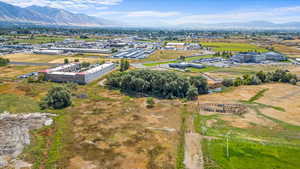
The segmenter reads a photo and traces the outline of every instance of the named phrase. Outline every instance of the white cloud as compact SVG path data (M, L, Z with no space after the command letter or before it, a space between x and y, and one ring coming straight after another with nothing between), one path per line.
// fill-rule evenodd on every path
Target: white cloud
M152 11L134 11L132 12L128 12L127 15L129 17L166 17L177 16L181 14L178 12L168 12Z

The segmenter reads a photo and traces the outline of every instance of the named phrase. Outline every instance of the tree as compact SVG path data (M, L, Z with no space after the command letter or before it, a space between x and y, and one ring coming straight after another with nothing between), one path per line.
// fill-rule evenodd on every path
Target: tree
M251 77L251 80L249 84L252 85L258 85L262 83L262 82L258 76L255 75Z
M41 103L40 105L42 109L50 108L57 109L61 109L70 106L72 103L71 99L71 95L70 91L66 88L62 86L54 86L56 87L52 87L48 92L48 93Z
M191 84L195 87L197 88L199 94L207 94L208 92L208 86L207 81L204 77L200 76L195 76L197 77L191 77Z
M79 59L75 59L74 62L79 62Z
M261 71L257 73L256 72L256 76L262 81L260 82L264 82L262 83L266 82L267 78L267 75L262 71Z
M90 66L91 64L88 62L82 62L81 65L81 67L86 68Z
M69 62L69 61L66 57L64 60L64 64L68 64Z
M117 49L113 48L112 51L112 53L117 53L119 51Z
M120 70L122 72L123 72L129 69L130 65L128 60L124 59L121 59Z
M199 93L198 92L197 88L195 87L190 87L188 91L187 92L187 99L190 100L196 100Z
M222 85L226 87L228 87L233 86L234 82L232 79L225 79L222 81Z
M1 58L0 56L0 66L5 66L10 62L9 59Z
M234 82L234 86L237 86L235 87L243 85L243 80L239 77L237 78L236 78Z

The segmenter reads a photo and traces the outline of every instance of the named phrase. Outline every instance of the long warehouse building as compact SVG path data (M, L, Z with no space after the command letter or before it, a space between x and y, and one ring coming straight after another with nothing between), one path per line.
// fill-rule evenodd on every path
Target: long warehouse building
M67 82L71 82L81 84L87 84L96 80L100 78L104 75L108 73L113 70L116 66L114 63L107 63L100 65L93 65L88 68L81 68L81 64L79 63L73 63L69 64L58 67L52 69L48 69L38 72L45 75L45 80L49 81L66 83Z

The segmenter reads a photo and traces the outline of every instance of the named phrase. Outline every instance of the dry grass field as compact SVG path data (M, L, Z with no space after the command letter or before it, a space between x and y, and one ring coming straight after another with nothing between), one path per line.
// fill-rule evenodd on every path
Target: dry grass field
M22 66L10 65L8 66L0 67L0 79L3 78L16 78L16 77L27 73L34 72L48 68L48 66Z
M296 58L300 57L300 49L296 47L286 46L287 45L282 45L276 44L278 45L273 45L273 46L275 50L276 51L280 52L290 57L296 57Z
M192 55L201 53L201 51L195 50L190 50L186 51L180 50L158 50L147 58L142 61L161 61L165 60L176 59L180 57L181 56L190 56Z
M24 62L41 63L47 63L52 61L56 59L62 58L64 56L54 55L45 55L29 54L22 53L18 53L16 54L11 54L3 56L3 57L8 59L12 62Z

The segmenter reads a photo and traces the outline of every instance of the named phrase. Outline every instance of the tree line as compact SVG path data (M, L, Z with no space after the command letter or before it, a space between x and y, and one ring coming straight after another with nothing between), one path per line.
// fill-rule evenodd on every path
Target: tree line
M298 81L297 76L294 74L293 74L286 70L279 69L273 72L265 72L261 71L256 73L257 74L251 75L247 74L242 77L239 77L235 79L224 79L224 82L223 80L222 84L227 87L232 86L251 85L258 85L264 83L277 82L288 83L296 85L296 84Z
M120 89L124 92L131 92L151 95L163 98L171 99L174 98L186 98L190 100L196 99L199 94L204 94L208 93L208 88L207 81L204 77L200 76L194 77L186 77L173 72L158 71L152 70L133 70L125 72L119 72L115 73L108 77L107 82L106 82L109 87L114 88Z

